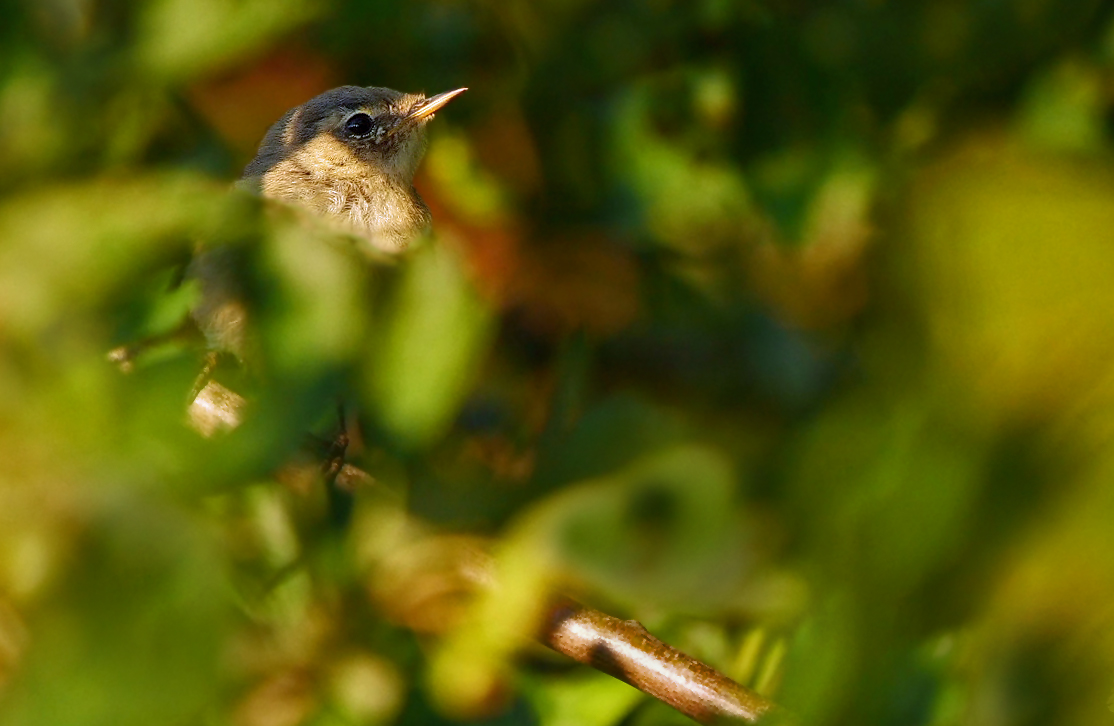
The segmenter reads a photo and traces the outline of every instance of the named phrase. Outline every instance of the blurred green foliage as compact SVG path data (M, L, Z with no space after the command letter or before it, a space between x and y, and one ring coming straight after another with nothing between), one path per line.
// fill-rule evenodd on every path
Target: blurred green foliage
M669 724L685 720L622 684L521 645L554 589L643 622L658 636L770 695L808 724L1107 724L1114 704L1114 13L1099 0L983 2L448 0L357 2L0 0L0 725L263 724ZM288 108L342 82L428 92L471 87L438 116L418 186L434 213L436 239L398 261L370 261L296 213L230 191L264 130ZM233 259L254 321L249 360L218 368L217 379L250 400L243 427L206 440L187 426L186 406L205 348L181 329L198 292L181 274L199 241ZM315 478L305 439L335 436L337 401L344 401L353 440L348 459L374 479L347 488ZM475 595L465 572L491 549L501 589ZM106 359L111 348L148 340L127 375Z

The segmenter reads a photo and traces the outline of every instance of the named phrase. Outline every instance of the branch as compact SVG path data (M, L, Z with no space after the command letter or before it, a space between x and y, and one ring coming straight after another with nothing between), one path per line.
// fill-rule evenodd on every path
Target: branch
M619 679L662 701L695 720L705 724L725 719L753 722L774 708L773 703L701 662L675 649L653 636L637 621L619 619L561 597L551 608L538 639L550 648Z

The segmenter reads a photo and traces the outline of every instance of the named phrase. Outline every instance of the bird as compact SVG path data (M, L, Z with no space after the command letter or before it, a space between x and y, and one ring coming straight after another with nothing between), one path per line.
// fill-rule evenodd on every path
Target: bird
M325 92L284 114L266 133L253 160L246 166L240 185L263 196L293 203L342 225L349 232L367 241L373 248L390 253L401 251L430 228L430 211L411 184L426 147L425 126L443 106L467 89L461 88L429 97L378 87L343 86Z
M265 134L253 159L247 165L236 187L305 210L355 238L368 254L398 254L430 229L431 211L413 187L413 178L427 147L426 126L436 112L468 88L460 88L428 97L421 93L406 93L383 87L346 85L327 91L286 112ZM246 343L247 311L227 249L209 247L196 254L186 270L186 278L198 281L201 295L191 314L213 351L228 352L243 361Z

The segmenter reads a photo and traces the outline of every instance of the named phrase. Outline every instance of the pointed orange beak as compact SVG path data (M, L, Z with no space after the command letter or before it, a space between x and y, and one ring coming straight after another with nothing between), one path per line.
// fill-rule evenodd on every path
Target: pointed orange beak
M466 88L461 88L454 90L436 95L420 103L412 109L404 119L411 122L420 121L428 118L454 98L468 89Z

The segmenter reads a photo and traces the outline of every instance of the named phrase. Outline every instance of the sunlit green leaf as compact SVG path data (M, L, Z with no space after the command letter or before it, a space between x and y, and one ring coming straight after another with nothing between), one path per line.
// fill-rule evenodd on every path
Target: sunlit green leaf
M409 260L401 285L392 301L388 316L374 320L372 352L364 364L369 376L369 394L388 428L407 443L422 445L440 433L455 415L489 337L491 323L490 313L471 288L455 255L446 249L430 246L415 253Z
M146 4L141 15L141 33L136 49L137 61L150 72L174 78L193 75L256 50L276 37L289 32L321 12L323 5L300 0L283 0L276 2L249 0L230 5L214 0L206 0L201 3L182 0L158 0Z

